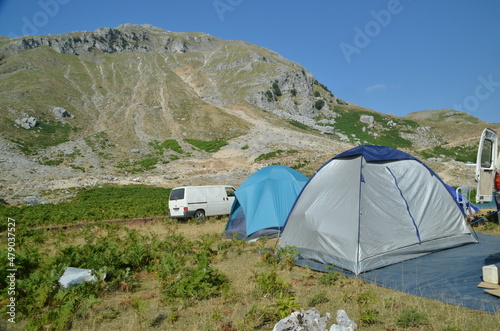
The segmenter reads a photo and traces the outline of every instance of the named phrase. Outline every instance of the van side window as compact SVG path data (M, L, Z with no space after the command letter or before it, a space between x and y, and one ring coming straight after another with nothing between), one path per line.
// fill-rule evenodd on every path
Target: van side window
M481 167L484 168L490 168L492 163L492 159L493 155L492 156L493 146L493 142L490 140L484 140L483 151L482 149L481 158Z
M225 190L226 188L226 193L228 197L235 196L234 189L231 187L226 187Z
M178 188L180 189L175 189L171 191L170 198L169 200L180 200L184 199L184 195L185 189L183 188Z

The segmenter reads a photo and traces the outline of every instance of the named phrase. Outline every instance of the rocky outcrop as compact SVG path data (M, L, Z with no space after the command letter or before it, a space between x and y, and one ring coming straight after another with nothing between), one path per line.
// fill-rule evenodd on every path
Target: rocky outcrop
M53 114L57 117L55 118L75 118L75 116L69 113L65 108L61 107L54 107L52 110Z
M30 117L26 117L19 119L15 120L15 123L19 126L25 129L30 129L36 127L38 124L37 120L35 117L31 116Z
M339 324L332 324L329 329L327 326L327 322L331 317L330 313L326 313L323 318L320 313L316 308L313 308L305 311L304 310L294 312L287 317L281 320L274 326L273 331L285 331L289 330L306 331L354 331L358 329L358 325L349 318L345 310L337 310L336 322Z

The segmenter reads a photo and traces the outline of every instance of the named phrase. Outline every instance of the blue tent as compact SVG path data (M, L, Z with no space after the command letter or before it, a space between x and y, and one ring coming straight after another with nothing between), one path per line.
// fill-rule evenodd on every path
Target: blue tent
M230 216L225 229L224 235L229 238L234 238L251 240L261 237L277 237L282 232L285 221L298 195L308 180L306 176L295 170L285 166L279 165L272 165L261 169L247 178L235 192L236 197L231 208Z

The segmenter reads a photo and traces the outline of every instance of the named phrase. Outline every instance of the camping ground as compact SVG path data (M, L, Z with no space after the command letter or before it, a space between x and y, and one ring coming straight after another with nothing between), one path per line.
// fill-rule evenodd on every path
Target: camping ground
M168 189L136 186L132 187L103 187L80 192L72 202L28 207L0 207L2 217L18 218L16 236L17 241L16 262L18 267L16 325L8 324L5 317L6 293L2 292L2 326L15 330L60 329L85 330L132 330L153 328L169 330L269 330L280 318L288 315L291 310L317 308L323 317L327 312L335 316L337 309L343 309L364 330L495 330L500 324L500 312L493 315L393 291L334 273L321 273L295 266L291 260L293 246L278 252L276 240L261 240L251 243L221 237L228 218L210 218L199 223L174 221L161 216L165 210L166 199L157 199L168 194ZM69 266L91 268L107 275L105 281L76 286L68 290L61 290L56 283L64 267ZM480 225L474 230L500 236L497 224ZM133 219L146 218L153 221L131 222L104 222L110 219ZM1 233L5 239L5 227ZM328 325L336 322L331 318Z

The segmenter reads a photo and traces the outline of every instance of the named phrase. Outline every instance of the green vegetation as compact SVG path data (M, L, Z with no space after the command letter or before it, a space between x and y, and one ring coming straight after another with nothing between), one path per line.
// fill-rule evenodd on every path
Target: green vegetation
M210 141L205 141L190 139L185 139L186 142L194 146L199 149L203 150L210 153L214 153L220 150L219 149L229 144L225 141L220 140Z
M154 169L156 165L160 160L158 157L147 154L144 158L134 161L126 160L128 161L123 161L117 164L117 167L126 171L133 174L139 173Z
M328 87L320 83L316 80L315 80L313 84L317 86L318 86L325 91L330 95L333 96L332 92L328 89Z
M29 227L51 225L73 224L80 221L100 221L105 220L139 218L155 216L163 216L168 214L168 202L169 190L164 188L146 186L142 185L118 186L109 185L99 188L93 188L78 192L72 200L55 204L42 204L34 206L6 206L0 203L0 216L5 217L11 217ZM0 225L0 230L5 230L5 223Z
M321 110L325 104L325 101L322 99L320 99L316 101L314 106L316 106L314 107L318 110Z
M352 134L362 143L381 145L395 148L399 147L406 148L410 148L412 144L411 140L400 137L400 132L405 128L410 131L414 128L416 129L419 125L415 121L408 120L392 119L398 126L390 126L385 124L390 121L381 114L372 112L362 111L342 111L341 109L340 114L342 116L337 117L335 127L337 131L346 134L352 141L353 139ZM382 129L366 130L367 124L360 121L360 115L368 115L373 116L376 124L382 125ZM372 131L377 134L376 136L368 132Z
M170 140L166 140L160 144L158 145L161 147L167 149L169 149L182 155L183 151L177 140L173 139L168 139Z
M322 273L318 280L320 284L327 285L334 285L340 277L341 276L339 272L334 270L334 266L330 266L326 268L327 272L326 273Z
M277 81L272 84L272 90L275 96L277 97L282 96L282 93L278 84Z
M278 84L278 81L274 81L270 89L264 92L265 97L266 97L268 102L277 101L278 101L278 97L282 96L282 92ZM292 96L296 94L296 90L295 89L295 94L292 92Z
M265 92L265 96L266 96L268 102L277 101L277 97L269 90Z
M296 170L298 170L307 166L310 164L310 160L306 159L297 159L295 164L291 164L290 167Z
M427 149L419 152L419 155L424 159L436 157L448 157L456 160L462 162L468 162L475 163L478 150L478 146L473 146L461 145L447 148L440 146L436 146L431 149Z
M75 133L78 129L67 124L55 121L53 122L40 120L36 127L29 129L17 129L19 130L23 130L23 135L15 135L18 137L11 139L15 142L19 143L21 146L20 150L28 155L32 154L41 149L60 144L69 140L71 133Z
M406 309L402 311L400 317L398 318L397 325L405 328L416 327L423 325L427 325L428 323L428 318L426 313L420 312L416 309L412 308L413 309Z
M281 157L298 153L298 151L296 150L277 150L275 151L259 155L255 160L257 162L267 160L278 157Z
M379 315L378 311L372 308L377 302L376 296L374 292L370 290L365 291L357 294L356 302L358 305L360 313L360 324L364 326L365 325L372 325L377 323L377 319Z
M308 304L309 306L313 307L323 303L326 303L330 301L328 297L327 296L327 292L323 290L322 290L309 299Z
M292 120L290 120L289 123L298 128L305 130L310 130L312 129L308 126L302 123Z
M44 156L38 159L37 160L38 163L45 165L52 166L56 166L61 164L65 162L70 163L75 160L76 156L81 156L81 153L79 149L75 148L73 152L72 153L64 154L63 152L59 152L57 156L51 157ZM71 164L70 165L75 168L77 167Z

